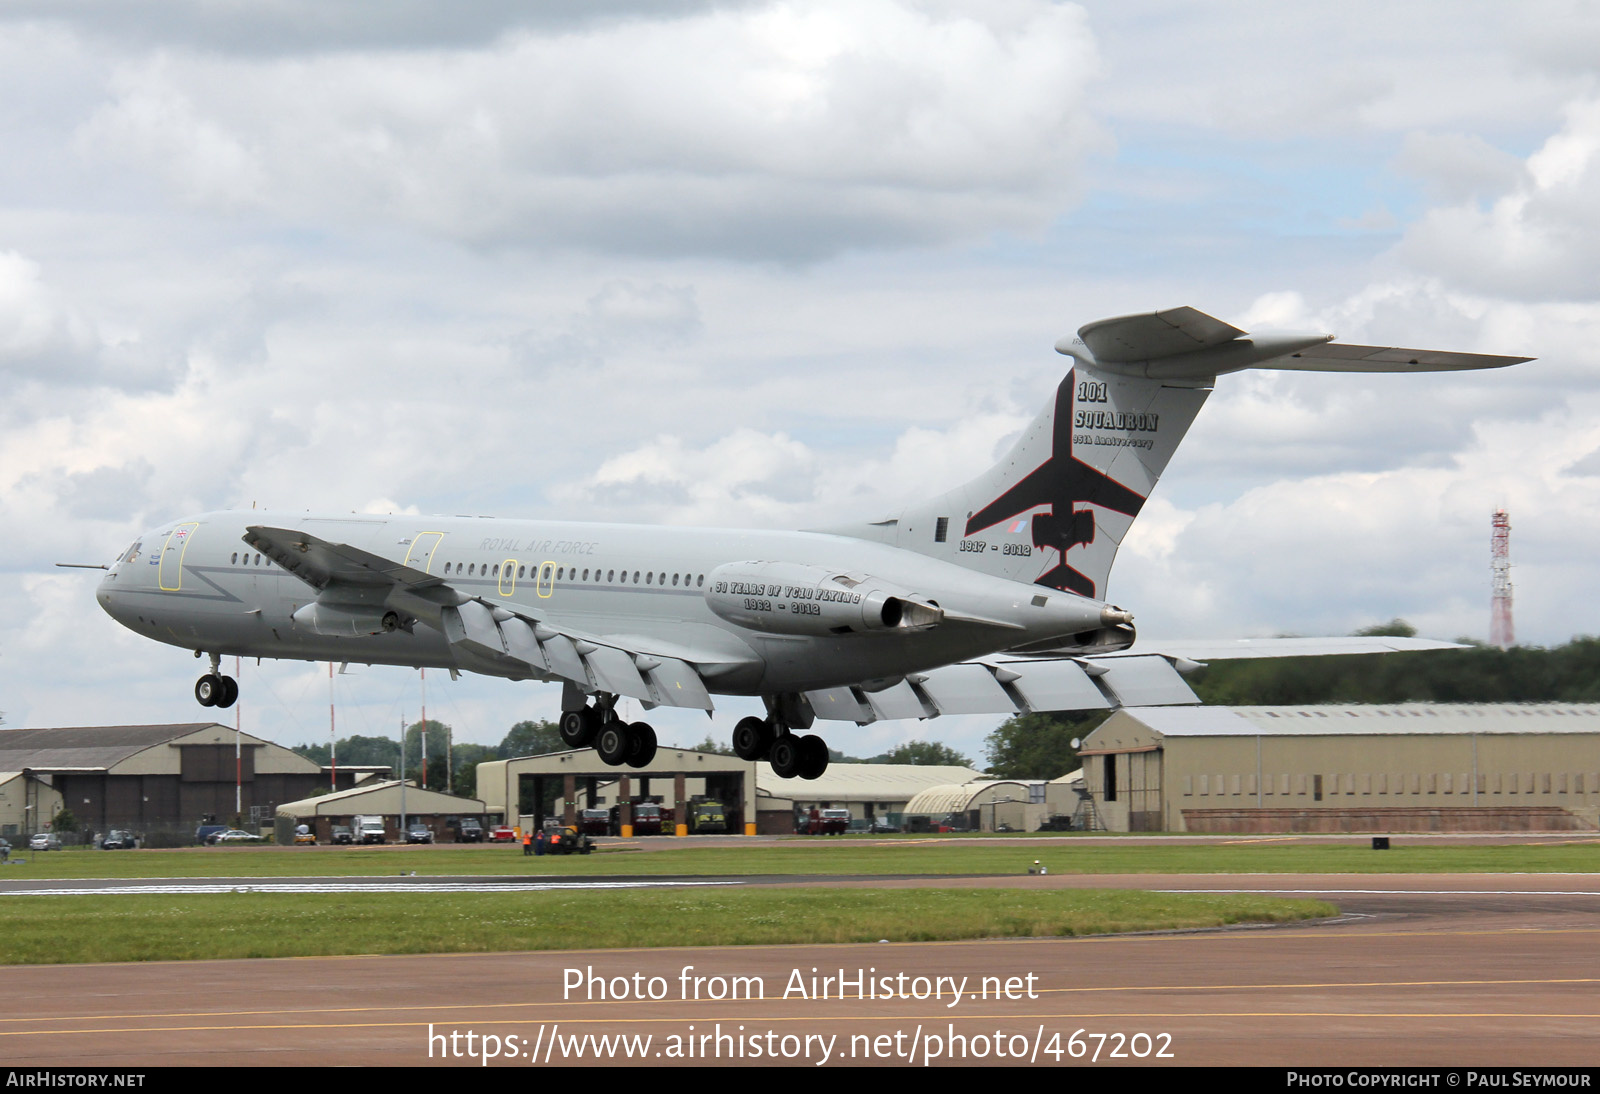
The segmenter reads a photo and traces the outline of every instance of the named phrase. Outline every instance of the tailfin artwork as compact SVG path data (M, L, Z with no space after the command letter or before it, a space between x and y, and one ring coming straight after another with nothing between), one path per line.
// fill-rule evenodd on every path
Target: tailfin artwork
M1220 376L1247 368L1351 372L1421 372L1504 367L1530 358L1342 344L1319 332L1252 335L1195 309L1183 308L1095 321L1055 346L1076 364L1058 386L1053 398L999 464L969 483L877 523L835 531L886 542L997 576L1100 599L1119 546Z

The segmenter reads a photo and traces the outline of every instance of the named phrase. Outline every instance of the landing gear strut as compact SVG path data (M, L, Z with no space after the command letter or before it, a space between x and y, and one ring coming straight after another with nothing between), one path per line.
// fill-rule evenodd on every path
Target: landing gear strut
M236 679L220 674L220 654L210 654L211 671L200 677L194 688L195 698L202 706L224 708L231 707L238 700L239 689Z
M593 746L602 762L610 766L647 767L654 758L657 750L657 737L652 727L642 722L626 723L614 711L618 696L601 694L594 705L564 712L559 723L559 732L564 742L576 748Z

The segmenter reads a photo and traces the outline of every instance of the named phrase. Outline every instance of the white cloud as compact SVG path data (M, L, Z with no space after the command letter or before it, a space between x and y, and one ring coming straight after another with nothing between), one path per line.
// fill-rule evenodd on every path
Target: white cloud
M556 34L529 27L475 50L317 55L261 61L165 53L119 66L109 102L81 129L80 148L164 179L188 200L219 211L250 207L291 220L329 216L388 221L475 243L555 244L607 251L813 258L848 248L935 242L1046 226L1079 188L1079 164L1098 139L1085 94L1098 66L1080 8L1025 0L1003 7L867 2L713 8L678 19L619 21Z
M1587 98L1569 103L1562 128L1529 157L1518 183L1486 208L1473 201L1432 210L1408 231L1397 253L1406 262L1482 292L1513 299L1593 300L1600 277L1600 98Z

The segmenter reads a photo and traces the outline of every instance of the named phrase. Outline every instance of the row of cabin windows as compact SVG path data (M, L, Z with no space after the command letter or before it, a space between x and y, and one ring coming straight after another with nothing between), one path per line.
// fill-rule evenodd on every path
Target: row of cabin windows
M643 575L643 584L667 586L669 582L673 587L703 587L705 575L632 571L631 576L627 570L619 572L615 570L584 569L580 572L576 567L569 568L562 566L555 570L555 581L570 580L596 583L639 584ZM502 564L464 564L456 562L445 564L443 572L446 576L463 574L463 564L466 576L480 576L497 579L501 577ZM527 565L518 565L516 572L516 579L526 578L528 571Z
M466 564L466 576L477 576L479 569L485 577L500 578L502 564L484 564L481 569L477 563ZM591 569L583 569L580 579L576 566L570 570L563 566L556 569L555 580L591 581ZM690 587L692 578L694 587L703 587L704 575L695 575L675 573L670 575L672 586ZM667 586L669 575L665 573L643 572L644 584L650 585L658 583ZM616 570L605 571L602 580L602 571L594 569L592 582L619 583ZM252 555L247 552L243 554L242 564L258 566L264 564L260 553ZM462 573L463 563L446 563L444 570L445 575ZM527 565L518 565L516 575L518 579L526 578ZM241 565L241 555L234 551L229 562L233 565ZM641 571L632 571L631 584L640 584ZM622 571L620 583L630 583L629 571ZM269 558L265 564L269 566L273 563Z

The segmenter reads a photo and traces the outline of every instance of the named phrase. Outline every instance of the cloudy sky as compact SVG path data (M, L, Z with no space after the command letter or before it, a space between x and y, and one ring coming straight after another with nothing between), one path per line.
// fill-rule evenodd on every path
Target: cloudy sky
M9 727L195 720L192 657L125 632L93 603L94 574L51 564L107 561L142 531L170 517L224 507L397 511L787 528L876 515L980 471L1042 404L1066 367L1053 341L1099 317L1189 304L1244 327L1321 328L1350 341L1538 356L1511 371L1396 379L1262 373L1225 377L1131 535L1109 589L1150 638L1339 633L1401 615L1434 637L1487 636L1489 512L1511 510L1518 639L1548 645L1598 630L1600 511L1600 8L1588 3L1225 3L859 0L805 3L583 0L538 5L175 0L9 0L0 12L0 515L11 545L0 561L0 708ZM287 662L243 670L245 728L290 744L327 735L327 667ZM478 742L559 708L556 687L429 678L429 712ZM355 667L336 683L341 733L384 733L417 710L415 671ZM992 719L831 727L830 744L864 755L916 734L978 754ZM744 704L717 715L655 718L665 740L725 736Z

